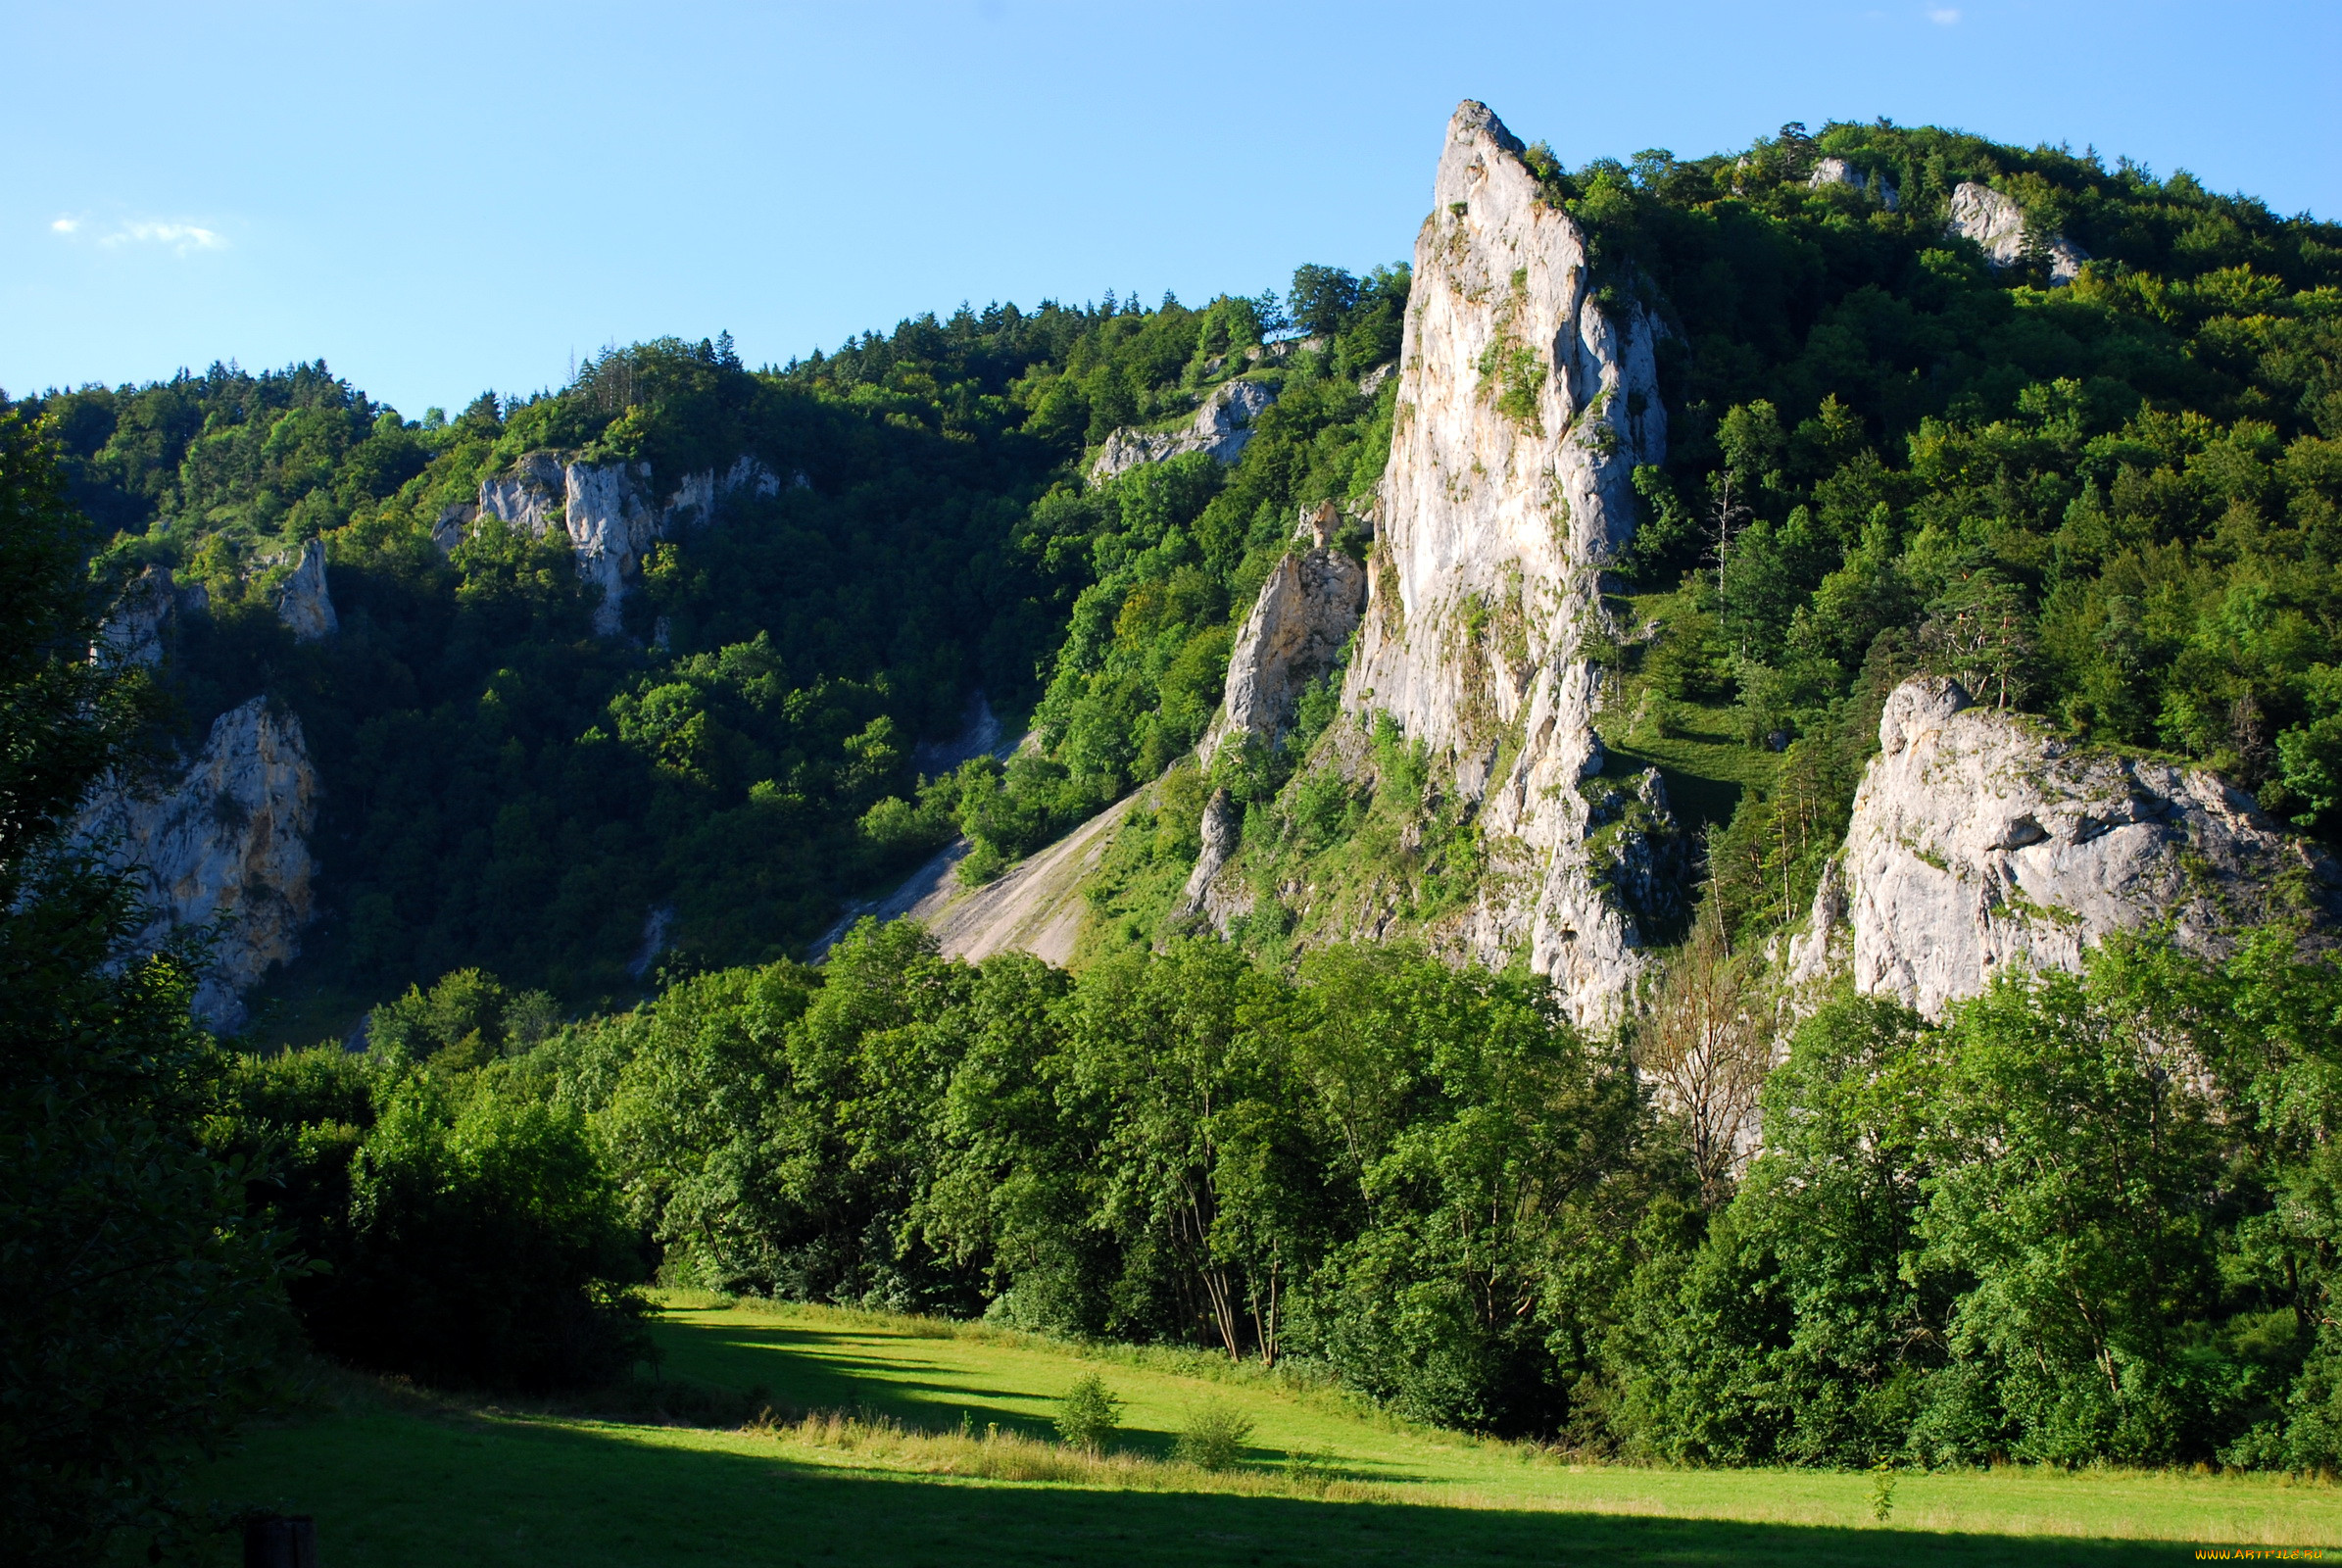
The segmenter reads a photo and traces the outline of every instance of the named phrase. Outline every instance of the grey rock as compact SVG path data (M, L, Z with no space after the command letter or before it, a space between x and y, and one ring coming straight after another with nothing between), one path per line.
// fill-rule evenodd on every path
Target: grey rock
M1223 464L1236 464L1251 435L1251 421L1276 400L1274 390L1255 380L1240 379L1221 384L1206 397L1187 428L1164 432L1145 432L1125 427L1111 432L1091 467L1093 481L1102 481L1131 468L1194 452L1204 452Z
M1358 390L1362 397L1372 399L1397 369L1394 362L1378 367L1358 381Z
M324 542L312 537L299 550L292 572L277 586L275 606L279 617L292 631L297 641L310 642L332 636L338 629L338 617L327 589Z
M1868 175L1844 160L1834 157L1828 157L1819 161L1807 179L1808 186L1815 189L1831 184L1844 185L1863 192L1869 190ZM1880 179L1880 202L1885 211L1892 212L1898 210L1899 194L1893 183Z
M166 638L179 612L180 598L169 566L150 565L128 584L102 624L90 651L92 660L115 666L160 664L166 650Z
M1812 916L1788 955L1793 977L1812 982L1848 966L1860 992L1892 996L1933 1018L2010 966L2079 971L2086 951L2112 933L2167 921L2181 947L2212 956L2227 953L2240 929L2293 914L2307 919L2314 945L2329 945L2336 925L2339 870L2321 849L2268 822L2249 796L2200 769L2064 742L2031 717L1976 708L1956 682L1918 678L1891 694L1880 722L1881 749L1859 787L1845 850L1818 892Z
M482 510L475 503L455 503L444 507L430 527L430 540L443 558L452 556L456 548L465 539Z
M1600 670L1580 652L1586 630L1601 624L1598 574L1634 531L1633 467L1664 461L1667 431L1652 354L1660 327L1635 304L1613 318L1592 300L1586 236L1573 218L1545 204L1512 135L1484 105L1466 101L1450 121L1429 218L1418 234L1391 459L1382 489L1366 611L1343 687L1343 708L1363 720L1387 712L1429 751L1443 781L1477 806L1493 871L1445 950L1499 966L1524 949L1533 968L1553 978L1579 1022L1598 1025L1619 1016L1645 962L1635 910L1615 895L1589 814L1578 783L1602 763L1594 720L1606 691ZM1492 358L1517 366L1513 385L1494 385L1481 368Z
M233 1029L244 1020L241 995L270 967L297 956L300 931L315 917L314 863L306 839L314 824L318 786L297 716L272 712L265 698L257 697L216 719L202 751L163 789L138 789L113 779L96 791L74 826L74 837L131 875L148 919L128 944L131 954L152 952L179 928L221 922L195 999L196 1013L217 1028Z
M493 516L541 539L559 523L572 544L579 577L604 589L593 619L596 635L612 636L620 629L622 601L653 544L713 521L723 502L736 497L767 498L779 495L783 481L758 460L743 454L720 475L712 469L686 475L663 506L652 504L650 464L597 465L563 461L558 454L541 450L523 455L509 472L482 480L474 516ZM450 508L432 529L435 542L444 528L469 525L452 516ZM801 473L793 487L805 487Z
M1208 800L1199 824L1199 857L1183 889L1182 913L1192 914L1201 909L1213 915L1216 923L1224 926L1226 911L1217 906L1223 901L1214 885L1241 841L1242 819L1227 789L1216 789Z
M1357 625L1366 591L1365 569L1348 555L1321 546L1286 556L1270 573L1232 649L1224 703L1197 750L1206 768L1221 747L1238 734L1250 734L1271 745L1291 725L1299 694L1311 682L1325 675Z
M2013 199L1982 184L1969 180L1954 188L1947 233L1976 242L1995 269L2004 269L2024 259L2027 245L2027 224L2023 211ZM2053 286L2070 283L2076 277L2088 255L2060 234L2050 235L2044 243Z

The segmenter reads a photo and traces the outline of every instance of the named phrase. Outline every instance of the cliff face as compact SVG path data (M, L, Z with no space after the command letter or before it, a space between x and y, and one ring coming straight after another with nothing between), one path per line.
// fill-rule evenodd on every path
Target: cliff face
M604 589L593 622L598 635L614 636L620 628L622 600L653 544L712 520L722 501L735 495L773 496L780 490L780 479L760 462L744 455L720 474L712 469L685 475L663 506L653 501L651 465L598 465L565 461L552 452L525 453L509 472L482 480L472 516L449 508L434 526L433 538L449 551L476 516L493 516L540 538L559 524L571 541L580 577Z
M1790 950L1792 975L1811 981L1849 965L1857 990L1895 997L1932 1018L2011 965L2078 971L2085 949L2115 932L2168 919L2180 946L2212 956L2229 951L2236 930L2282 916L2305 916L2322 941L2342 909L2342 870L2321 850L2261 818L2251 798L2198 769L2069 745L2028 718L1976 708L1953 681L1914 680L1891 694L1880 724L1881 749L1859 788L1845 851L1821 888L1808 930Z
M133 950L150 952L176 928L223 920L195 1003L197 1014L218 1028L235 1028L245 1016L240 994L275 963L289 962L298 954L298 935L314 915L313 861L305 839L315 820L317 784L297 717L270 712L265 698L255 698L216 720L203 750L171 787L151 796L110 789L96 797L76 826L76 837L101 849L115 864L131 869L151 920L133 939Z
M1270 742L1291 724L1300 691L1329 671L1357 623L1365 595L1366 575L1363 566L1320 538L1314 548L1286 556L1269 575L1232 649L1224 704L1197 749L1206 768L1221 746L1240 734Z
M330 637L338 631L338 618L328 591L323 541L312 537L303 546L294 560L293 570L277 588L275 603L277 612L299 641L315 641Z
M1451 947L1494 965L1525 948L1532 967L1556 979L1582 1021L1613 1018L1641 964L1635 917L1610 891L1613 858L1641 855L1635 845L1589 843L1603 826L1581 787L1604 762L1593 725L1603 681L1579 649L1600 614L1597 574L1634 528L1633 466L1664 460L1666 429L1653 362L1654 322L1634 304L1610 314L1595 305L1585 234L1569 216L1542 203L1518 142L1484 105L1466 101L1451 119L1435 184L1435 210L1418 234L1391 458L1386 471L1364 616L1342 695L1345 710L1364 718L1387 712L1433 757L1435 786L1476 803L1492 868Z

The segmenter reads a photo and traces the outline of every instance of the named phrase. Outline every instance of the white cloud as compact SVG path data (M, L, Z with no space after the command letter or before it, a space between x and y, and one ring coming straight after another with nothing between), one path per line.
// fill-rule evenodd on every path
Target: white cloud
M150 243L167 245L182 256L192 250L225 248L225 239L214 230L192 224L151 221L130 221L101 239L100 244L113 246L128 243Z
M166 248L182 257L195 251L227 249L229 241L218 230L193 223L144 220L122 221L104 228L90 228L85 219L67 216L55 219L49 226L54 233L78 241L86 230L100 247L114 248L125 245L151 245Z
M1946 7L1929 8L1927 14L1928 19L1938 24L1947 26L1956 24L1963 19L1960 9Z

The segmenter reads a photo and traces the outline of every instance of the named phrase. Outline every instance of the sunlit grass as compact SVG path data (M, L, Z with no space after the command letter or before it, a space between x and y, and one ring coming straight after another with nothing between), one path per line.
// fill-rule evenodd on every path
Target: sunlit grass
M200 1473L201 1491L226 1507L258 1503L317 1515L324 1561L345 1565L466 1563L867 1562L1276 1562L1607 1560L1699 1563L2099 1563L2180 1560L2194 1544L2316 1546L2342 1542L2342 1491L2266 1476L2014 1469L1902 1475L1886 1521L1875 1518L1870 1474L1795 1470L1689 1471L1586 1463L1548 1449L1410 1425L1315 1377L1191 1350L1069 1345L994 1326L674 1295L657 1325L662 1385L564 1402L461 1399L352 1377L326 1377L316 1410L252 1432L244 1449ZM1121 1400L1122 1431L1098 1454L1057 1444L1049 1420L1059 1396L1095 1371ZM1215 1401L1253 1423L1235 1468L1210 1472L1173 1458L1174 1436L1202 1405Z

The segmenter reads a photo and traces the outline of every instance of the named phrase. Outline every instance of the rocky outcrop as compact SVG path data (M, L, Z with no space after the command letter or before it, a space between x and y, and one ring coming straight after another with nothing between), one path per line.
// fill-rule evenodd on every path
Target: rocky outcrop
M1976 242L1995 269L2005 269L2022 261L2028 251L2028 226L2023 210L2015 200L1982 184L1972 181L1960 183L1953 192L1947 233ZM2088 256L2061 234L2052 234L2040 243L2054 286L2073 282Z
M612 636L620 629L622 600L653 544L713 520L722 502L738 496L771 497L782 488L778 476L757 460L744 455L720 475L712 469L686 475L663 506L652 502L652 466L566 462L551 451L525 453L508 472L482 480L473 518L462 518L450 507L433 526L433 540L453 539L476 517L491 516L539 538L559 524L571 540L580 577L604 590L593 620L597 635Z
M1869 188L1869 177L1845 160L1833 156L1819 160L1806 182L1811 189L1830 185L1840 185L1867 192ZM1897 211L1899 204L1899 194L1895 186L1881 176L1879 188L1880 205L1888 212Z
M234 1029L245 1017L241 994L272 966L297 956L299 933L314 915L314 864L306 840L314 822L318 787L297 717L271 711L265 698L255 698L216 719L203 750L165 789L144 792L111 785L100 791L76 824L76 838L131 872L150 919L132 940L132 952L151 952L180 928L220 922L211 957L195 998L196 1013L217 1028Z
M1858 991L1894 997L1932 1018L2011 966L2079 970L2085 950L2112 933L2167 921L2180 946L2213 956L2227 952L2234 932L2280 916L2305 915L2321 942L2342 913L2342 869L2318 848L2268 823L2249 797L2203 770L2069 743L2030 717L1976 708L1956 682L1923 678L1892 693L1879 725L1881 749L1859 787L1845 850L1823 882L1809 925L1789 953L1792 976L1809 982L1849 967Z
M165 656L168 639L182 610L196 608L186 602L189 594L203 595L200 585L184 592L176 587L170 567L151 564L125 586L122 593L103 621L90 651L94 661L115 665L158 665Z
M297 641L308 642L331 637L338 629L338 618L327 587L325 552L322 540L312 538L300 548L291 572L277 586L274 603L278 615L292 631Z
M1335 661L1358 623L1365 597L1366 575L1363 566L1344 552L1331 548L1322 523L1312 548L1287 555L1271 571L1231 651L1224 704L1197 750L1204 766L1232 737L1248 734L1270 745L1291 725L1299 693L1334 667Z
M1250 439L1252 420L1275 400L1275 391L1257 380L1238 379L1223 384L1207 396L1187 428L1165 432L1146 432L1124 427L1110 433L1090 470L1093 481L1102 481L1128 469L1194 452L1204 452L1223 464L1234 465Z
M1652 358L1658 325L1635 304L1610 315L1595 303L1586 236L1572 217L1545 202L1516 140L1484 105L1467 101L1453 115L1435 183L1435 210L1418 234L1391 457L1384 481L1366 611L1342 693L1345 710L1364 718L1386 712L1432 754L1436 786L1476 804L1492 869L1449 950L1498 966L1524 952L1534 969L1552 976L1582 1023L1615 1017L1641 966L1642 936L1634 909L1612 892L1609 863L1621 851L1580 787L1604 766L1593 721L1606 688L1580 646L1602 615L1597 575L1634 529L1633 467L1663 461L1667 429Z

